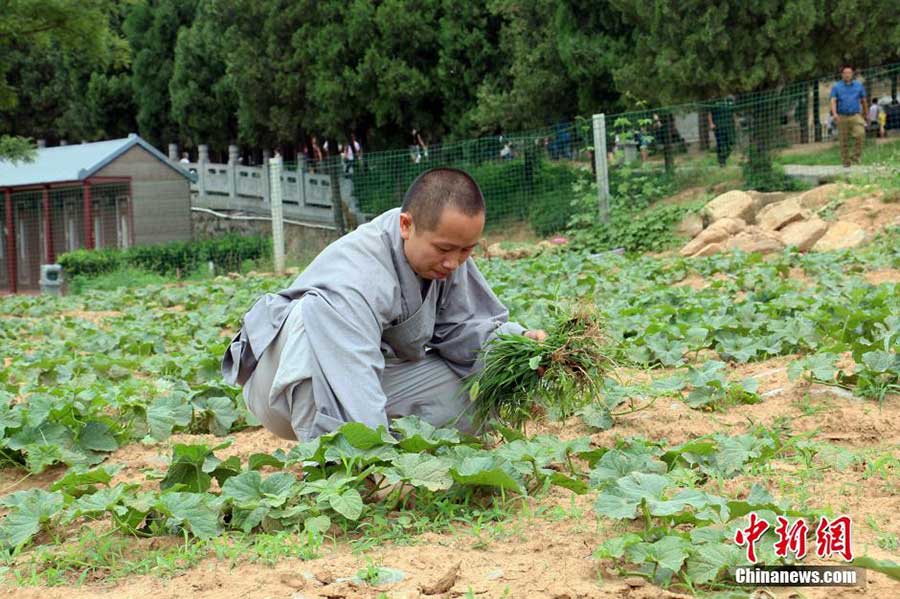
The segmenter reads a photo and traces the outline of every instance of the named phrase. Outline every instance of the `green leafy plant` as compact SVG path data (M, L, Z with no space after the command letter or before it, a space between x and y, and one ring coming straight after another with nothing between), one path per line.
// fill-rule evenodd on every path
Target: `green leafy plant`
M519 335L501 335L491 343L483 355L484 367L480 372L466 381L465 387L475 405L475 418L479 424L494 420L517 429L534 416L538 410L550 411L562 419L571 415L580 407L591 401L604 374L612 365L611 357L604 346L604 336L599 322L592 311L582 310L572 314L559 314L547 333L547 339L541 342Z

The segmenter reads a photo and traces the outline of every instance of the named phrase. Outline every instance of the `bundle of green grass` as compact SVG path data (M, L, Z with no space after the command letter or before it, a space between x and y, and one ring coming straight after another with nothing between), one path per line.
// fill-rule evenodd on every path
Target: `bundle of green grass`
M521 430L526 422L546 414L558 419L566 418L597 397L605 374L612 369L613 363L599 319L593 310L581 308L574 313L558 314L547 331L547 338L541 342L519 335L500 335L492 342L483 355L484 369L466 381L466 388L474 405L474 420L481 427L490 421Z

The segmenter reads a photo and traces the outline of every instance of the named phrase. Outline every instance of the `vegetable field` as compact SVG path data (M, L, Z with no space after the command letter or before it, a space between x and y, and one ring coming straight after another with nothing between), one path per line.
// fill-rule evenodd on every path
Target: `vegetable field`
M0 496L0 574L7 592L18 597L238 596L300 598L515 597L519 598L747 596L754 588L733 586L727 568L748 563L746 549L734 542L752 512L773 524L756 543L757 559L766 564L792 563L774 552L776 517L803 518L810 526L810 553L801 564L847 564L840 556L817 556L813 542L815 524L845 515L852 519L852 564L866 569L865 594L900 597L900 231L894 228L856 251L767 257L736 253L696 259L557 251L519 260L483 260L478 264L515 319L533 328L589 304L597 311L613 363L591 399L563 420L551 401L520 429L503 428L487 438L470 438L408 418L394 422L394 434L353 424L311 443L289 444L260 429L243 406L240 390L221 383L217 362L243 312L261 292L281 288L289 280L265 276L229 277L60 298L8 297L0 299ZM858 597L857 588L776 589L771 596ZM537 369L544 357L538 343L523 364Z

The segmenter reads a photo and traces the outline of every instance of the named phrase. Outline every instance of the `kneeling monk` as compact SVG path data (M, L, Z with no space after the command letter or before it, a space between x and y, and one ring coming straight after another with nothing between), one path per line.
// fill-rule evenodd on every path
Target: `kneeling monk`
M462 378L480 369L479 351L499 333L523 334L541 341L544 331L528 331L508 320L508 312L495 296L469 256L481 237L485 221L485 204L479 187L469 175L457 169L439 168L424 172L408 189L401 208L392 209L329 245L296 279L288 289L261 297L244 317L241 331L234 337L222 360L222 372L228 382L241 384L248 408L266 428L282 438L306 441L332 431L347 422L360 422L374 428L400 416L415 415L436 426L453 425L467 432L472 425L466 409L470 403L462 388Z

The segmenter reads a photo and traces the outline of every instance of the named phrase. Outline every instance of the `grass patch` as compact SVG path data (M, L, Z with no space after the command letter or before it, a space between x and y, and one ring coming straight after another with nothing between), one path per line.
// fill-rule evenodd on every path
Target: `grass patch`
M82 275L77 275L68 282L68 290L70 294L78 295L90 291L114 291L121 288L134 288L157 284L163 284L169 282L170 278L144 269L133 267L122 267L115 270L94 276Z
M206 540L187 538L182 542L158 544L136 543L133 537L112 532L100 533L87 527L73 542L41 545L32 552L8 559L4 568L7 581L20 586L57 586L102 581L113 582L140 575L151 575L162 578L175 576L196 566L205 559L214 558L228 562L232 567L249 562L272 565L285 558L317 559L325 539L320 535L287 531L254 534L232 533Z
M880 142L867 138L862 151L861 160L861 165L900 164L900 139ZM776 158L776 162L780 164L809 165L841 165L841 159L839 142L835 141L831 146L823 150L799 153L782 153Z

